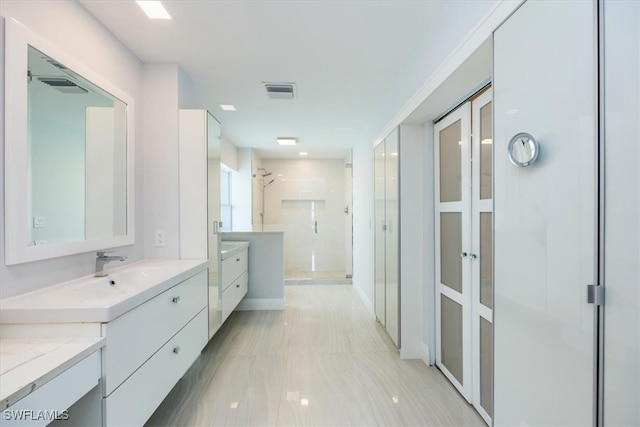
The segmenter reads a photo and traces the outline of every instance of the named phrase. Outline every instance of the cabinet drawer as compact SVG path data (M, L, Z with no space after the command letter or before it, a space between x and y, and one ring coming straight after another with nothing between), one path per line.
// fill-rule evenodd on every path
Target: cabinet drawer
M243 273L248 270L248 249L243 249L222 261L221 273L222 283L222 288L225 289Z
M159 405L173 387L198 357L208 340L207 325L207 309L203 310L170 340L116 390L108 397L103 400L105 421L104 425L111 427L128 426L142 426Z
M205 270L179 284L119 317L113 321L103 325L103 334L106 338L106 342L103 352L103 373L105 390L103 395L108 396L116 388L202 309L207 306L207 274Z
M9 416L13 414L18 414L22 411L32 411L34 415L41 411L45 411L52 415L66 416L63 412L97 385L100 378L100 351L96 351L37 389L5 410L1 419L0 426L44 426L50 423L51 419L47 417L30 419L26 418L20 419L18 415Z
M223 291L222 302L222 316L223 322L237 306L242 299L246 294L248 290L248 273L244 272L242 275Z

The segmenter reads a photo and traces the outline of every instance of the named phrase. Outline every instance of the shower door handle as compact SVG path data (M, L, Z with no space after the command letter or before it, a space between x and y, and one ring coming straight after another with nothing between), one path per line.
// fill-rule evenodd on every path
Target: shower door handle
M318 224L317 219L314 223L314 228L315 234L318 234Z

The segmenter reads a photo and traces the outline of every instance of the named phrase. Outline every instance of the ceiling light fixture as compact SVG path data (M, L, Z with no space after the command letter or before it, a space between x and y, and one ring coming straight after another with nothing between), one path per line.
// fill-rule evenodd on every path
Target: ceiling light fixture
M171 17L160 1L138 0L136 2L145 13L149 19L170 20Z
M236 111L236 107L234 105L228 104L220 104L221 109L225 111Z
M297 140L296 138L288 137L278 137L277 140L278 144L282 146L293 146L297 144Z

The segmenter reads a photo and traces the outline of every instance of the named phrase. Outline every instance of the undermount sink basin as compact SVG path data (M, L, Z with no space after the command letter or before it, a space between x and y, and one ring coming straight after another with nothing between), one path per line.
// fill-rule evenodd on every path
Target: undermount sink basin
M104 277L87 276L31 292L0 300L0 323L55 323L78 322L108 322L189 277L197 272L206 268L207 260L145 260L112 269L108 276Z

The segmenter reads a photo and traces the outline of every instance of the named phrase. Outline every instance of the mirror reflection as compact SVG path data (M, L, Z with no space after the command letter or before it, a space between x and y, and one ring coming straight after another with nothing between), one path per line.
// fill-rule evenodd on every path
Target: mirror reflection
M28 203L28 246L123 236L127 234L126 142L126 104L50 57L29 45L28 50Z

